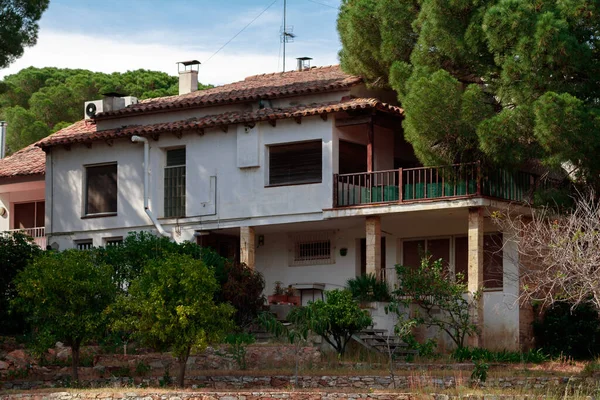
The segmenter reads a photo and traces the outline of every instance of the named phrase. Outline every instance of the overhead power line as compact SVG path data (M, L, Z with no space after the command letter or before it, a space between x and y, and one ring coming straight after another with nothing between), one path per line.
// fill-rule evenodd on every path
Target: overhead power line
M338 10L338 7L332 6L328 4L322 3L318 1L312 0L307 0L307 1L317 4L334 9Z
M208 62L211 59L230 43L244 31L254 22L259 18L270 8L276 3L280 0L275 0L271 3L253 19L238 32L230 39L224 44L214 53L207 59L204 62L204 64Z

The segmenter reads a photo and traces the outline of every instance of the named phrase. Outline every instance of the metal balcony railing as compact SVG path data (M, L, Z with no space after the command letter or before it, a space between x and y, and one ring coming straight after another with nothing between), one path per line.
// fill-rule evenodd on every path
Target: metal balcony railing
M343 207L385 203L404 203L437 200L461 199L481 196L519 202L531 202L534 190L539 182L539 176L526 172L510 172L502 170L498 170L483 174L479 163L470 163L436 167L426 167L346 174L334 174L334 207Z

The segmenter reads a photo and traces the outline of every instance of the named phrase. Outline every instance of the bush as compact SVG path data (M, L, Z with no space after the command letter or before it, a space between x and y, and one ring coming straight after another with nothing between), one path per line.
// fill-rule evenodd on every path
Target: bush
M472 361L476 361L500 363L541 363L550 359L549 355L540 349L534 350L530 350L524 353L506 350L498 351L493 351L482 348L472 348L464 347L455 349L452 354L452 358L458 362Z
M27 264L37 256L43 252L33 241L33 239L19 232L9 233L4 231L0 236L0 328L0 334L4 335L25 333L26 327L25 319L21 314L9 312L11 300L15 298L15 289L13 281L17 274L25 268Z
M371 302L375 301L382 302L388 302L391 298L387 283L383 281L378 281L374 274L366 274L348 280L346 285L352 294L353 298L357 301L366 302Z
M338 289L326 292L326 301L320 300L310 303L307 307L295 309L294 312L305 313L311 330L320 336L335 349L340 356L344 355L346 346L352 335L360 331L373 324L372 318L367 311L361 309L353 299L350 291Z
M226 260L210 249L201 247L193 243L188 242L180 244L173 241L166 237L158 236L150 232L130 232L121 246L108 246L104 248L97 248L93 250L101 263L111 265L114 270L114 280L120 290L126 290L130 283L139 276L145 264L150 261L163 259L171 254L186 255L196 260L202 260L206 266L212 268L220 286L227 280L227 274L225 270Z
M395 266L399 283L399 288L393 292L393 299L387 310L396 312L403 323L410 323L410 320L404 320L404 311L401 306L408 307L413 303L418 305L422 311L412 319L418 324L422 324L429 327L435 326L447 334L451 338L458 348L463 348L467 337L476 333L478 328L471 321L471 311L474 305L473 301L477 300L481 294L480 291L474 294L471 301L465 299L464 295L467 291L467 285L461 282L459 273L455 282L446 276L441 260L431 261L430 256L422 257L421 264L418 268L399 265Z
M265 282L261 273L249 268L244 264L236 263L227 263L225 267L226 279L221 288L221 292L218 300L229 303L236 309L234 320L237 326L243 328L251 324L263 309L265 300L263 293Z
M537 345L553 356L569 356L575 359L591 359L600 355L600 322L597 311L592 305L584 303L572 308L571 304L563 302L556 302L546 310L542 318L534 323L534 333Z

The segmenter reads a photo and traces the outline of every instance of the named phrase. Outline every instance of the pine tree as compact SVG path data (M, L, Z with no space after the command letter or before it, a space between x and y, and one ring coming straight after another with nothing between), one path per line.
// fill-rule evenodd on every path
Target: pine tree
M596 156L600 148L600 35L600 2L580 0L522 1L514 0L343 0L338 20L338 27L343 47L340 54L342 68L350 73L362 75L370 85L395 90L406 114L403 124L405 135L424 165L482 160L505 167L517 167L530 160L539 160L551 167L571 166L577 176L600 188L600 158Z

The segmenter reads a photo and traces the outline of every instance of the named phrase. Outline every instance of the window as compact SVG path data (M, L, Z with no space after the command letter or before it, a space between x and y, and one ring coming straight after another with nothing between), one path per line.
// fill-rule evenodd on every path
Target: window
M121 237L113 237L109 238L105 238L104 240L105 244L105 247L118 246L122 245L123 243L123 238Z
M87 215L113 213L117 213L117 164L103 164L105 165L87 166L86 169L85 214Z
M331 264L335 263L332 242L332 232L304 232L291 235L290 240L291 244L289 264L291 266L314 265Z
M422 257L426 254L430 256L432 261L442 259L443 266L447 270L449 269L450 253L450 238L434 238L436 239L407 240L403 242L403 265L416 268L420 266Z
M166 165L164 173L164 217L181 217L185 216L186 200L186 148L179 148L166 151Z
M318 183L322 182L322 141L312 141L290 144L269 146L269 185L282 185L295 184Z
M83 240L79 240L75 241L76 248L79 250L89 250L93 248L93 243L92 239L85 239Z

